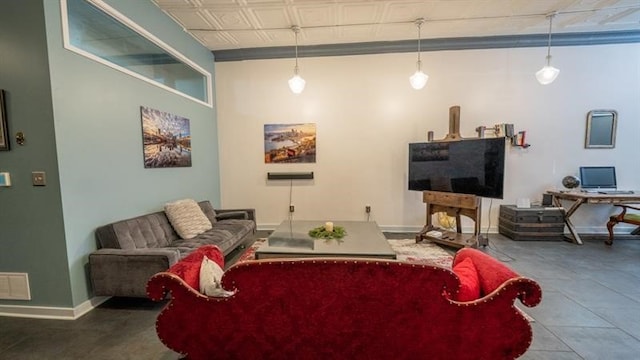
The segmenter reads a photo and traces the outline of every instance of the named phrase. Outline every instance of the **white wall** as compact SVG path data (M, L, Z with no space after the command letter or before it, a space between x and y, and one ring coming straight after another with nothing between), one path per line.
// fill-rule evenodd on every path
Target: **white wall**
M307 87L301 95L294 95L288 89L287 80L292 74L294 63L292 59L216 63L216 84L220 155L221 200L224 207L256 207L259 228L271 228L288 216L289 181L266 181L268 171L315 171L314 181L293 181L292 202L296 207L294 219L342 220L365 220L365 204L372 205L371 217L385 230L419 230L424 224L425 211L420 192L407 191L408 142L426 141L427 131L435 131L435 139L442 139L448 131L448 114L450 106L461 105L461 132L463 137L473 137L477 126L513 122L517 131L526 129L530 149L508 147L504 200L483 200L482 230L497 231L498 204L512 204L522 196L538 202L546 189L560 188L562 176L576 174L580 165L613 165L617 166L619 187L640 189L640 168L637 156L640 152L640 44L585 47L556 47L552 48L553 64L562 71L553 85L541 86L533 75L544 63L546 48L533 48L428 52L423 54L423 68L430 77L427 87L418 92L410 87L408 77L414 70L416 55L411 53L336 57L304 58L300 60L301 74L307 81ZM263 125L271 123L297 123L312 122L317 124L317 162L313 164L265 164L263 154ZM584 149L586 114L593 109L616 109L619 115L616 149ZM584 205L576 214L574 221L580 232L603 232L607 216L615 211L611 206Z

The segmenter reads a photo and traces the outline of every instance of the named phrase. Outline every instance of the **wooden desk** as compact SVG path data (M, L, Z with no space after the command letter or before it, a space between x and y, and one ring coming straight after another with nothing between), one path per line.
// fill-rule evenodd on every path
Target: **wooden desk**
M640 191L635 191L634 194L622 194L614 195L595 193L591 193L576 191L567 192L557 191L547 191L548 194L552 195L555 206L562 207L561 200L573 201L572 205L566 211L564 217L565 224L566 224L572 237L571 239L574 243L582 245L583 243L570 218L581 205L586 203L591 204L640 204ZM606 225L606 218L602 223Z

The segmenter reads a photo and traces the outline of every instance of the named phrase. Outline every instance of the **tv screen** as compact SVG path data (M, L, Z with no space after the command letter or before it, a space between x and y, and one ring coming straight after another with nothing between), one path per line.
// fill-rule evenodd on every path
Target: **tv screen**
M455 141L444 141L424 143L409 143L409 190L424 191L438 191L469 194L485 197L502 199L503 195L504 168L505 158L505 138L489 138Z

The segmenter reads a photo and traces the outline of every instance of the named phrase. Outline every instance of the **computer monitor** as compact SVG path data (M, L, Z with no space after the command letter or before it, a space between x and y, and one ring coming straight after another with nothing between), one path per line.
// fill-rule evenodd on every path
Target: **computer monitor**
M581 187L585 189L597 189L602 188L615 189L617 186L615 170L615 167L611 166L600 166L596 167L580 167L580 173Z

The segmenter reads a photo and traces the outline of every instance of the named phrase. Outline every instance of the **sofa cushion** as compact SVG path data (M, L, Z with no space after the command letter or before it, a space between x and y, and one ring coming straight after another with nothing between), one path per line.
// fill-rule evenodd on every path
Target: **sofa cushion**
M203 245L211 244L216 245L226 254L234 248L247 236L251 234L255 229L255 223L251 220L223 220L215 223L212 229L205 232L192 239L187 240L181 239L175 241L170 244L170 247L181 248L196 248Z
M200 270L203 258L206 257L216 263L222 268L224 267L224 257L221 250L216 245L207 245L199 248L197 250L192 252L174 265L170 267L167 271L178 276L194 289L199 291L200 285Z
M211 224L215 224L217 220L217 214L215 210L209 201L200 201L198 204L203 212L207 217L211 223Z
M162 211L119 221L106 225L100 227L96 229L96 237L100 243L100 248L111 248L128 250L165 247L178 238L178 234L176 233L164 212Z
M214 228L214 229L205 232L192 239L187 240L181 239L174 241L169 247L186 248L190 248L194 250L203 245L217 245L224 253L231 246L240 239L233 234L227 231Z
M184 199L166 204L164 208L166 215L177 233L184 239L191 239L200 234L212 228L212 224L196 201L191 199Z
M478 299L481 293L479 279L476 269L471 258L466 258L453 267L453 272L457 275L460 280L460 289L456 298L457 301L470 301Z
M226 231L237 236L237 237L242 238L250 234L255 231L256 227L256 223L252 220L236 219L226 219L217 221L214 229Z

